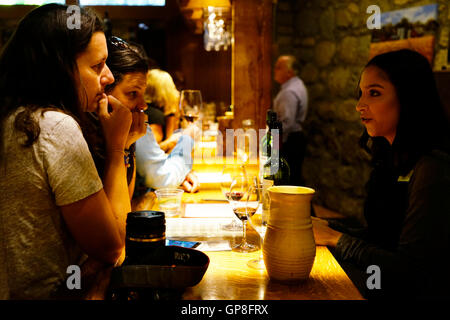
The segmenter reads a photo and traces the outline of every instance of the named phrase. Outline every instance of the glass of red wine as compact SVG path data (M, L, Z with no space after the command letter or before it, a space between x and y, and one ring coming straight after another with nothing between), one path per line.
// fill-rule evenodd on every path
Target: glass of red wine
M264 200L263 184L255 180L249 188L248 195L247 208L252 207L256 213L250 214L254 211L248 211L248 221L255 230L256 230L260 237L260 249L261 249L259 258L251 260L246 264L252 268L261 270L265 269L262 250L263 244L264 239L267 227L268 213L263 211L262 207Z
M194 123L199 119L203 108L201 90L182 90L180 94L180 98L179 105L181 116L187 123L187 125Z
M243 177L243 178L247 179L247 176L245 168L243 165L229 164L225 164L222 171L221 182L221 190L226 199L228 200L231 184L235 178ZM232 222L221 227L223 230L230 231L238 231L242 230L241 223L237 222L237 219L233 218Z
M227 198L232 208L235 215L242 221L243 225L243 236L242 240L240 244L232 248L233 251L240 252L250 252L258 250L258 247L247 242L246 233L246 224L249 216L252 216L256 212L257 208L250 204L249 199L249 185L247 177L241 177L237 177L232 181Z

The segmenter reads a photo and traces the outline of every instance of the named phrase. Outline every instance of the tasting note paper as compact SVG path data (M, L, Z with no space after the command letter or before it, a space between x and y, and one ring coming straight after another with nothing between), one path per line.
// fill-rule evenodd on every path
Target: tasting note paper
M229 203L213 203L209 204L186 204L184 216L186 218L233 218L234 214L231 207Z
M216 173L206 172L197 172L195 173L198 179L201 184L206 183L220 183L223 181L227 181L231 182L231 176L228 175L224 176L221 175Z
M201 242L201 244L195 249L202 251L227 251L231 250L231 247L229 241L221 240L217 241L209 241Z
M208 237L206 238L214 237L235 236L242 235L242 230L231 231L222 229L222 226L228 224L232 221L230 218L218 218L214 219L208 218L195 218L191 219L183 218L168 218L166 221L166 238L181 237ZM209 251L216 251L210 249L213 247L213 243L209 243L207 247ZM220 246L220 250L225 249L221 244ZM206 251L205 245L201 247Z
M213 149L217 149L217 142L215 141L203 142L205 141L200 141L196 143L199 148L206 148Z

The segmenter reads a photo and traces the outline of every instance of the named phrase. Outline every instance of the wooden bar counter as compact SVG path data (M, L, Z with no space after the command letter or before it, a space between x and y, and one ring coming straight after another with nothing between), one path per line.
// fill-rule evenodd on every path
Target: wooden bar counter
M242 253L230 251L204 251L210 257L210 264L201 282L194 287L188 288L184 291L183 299L194 300L200 299L205 300L359 300L363 298L326 246L317 246L315 261L309 279L302 282L288 284L270 280L265 270L259 270L248 267L246 262L259 258L260 250L249 253ZM204 235L196 231L194 236L189 236L189 227L186 228L186 237L181 237L178 232L173 238L169 227L167 237L173 239L194 241L217 240L228 240L232 246L240 242L242 235L238 232L226 237L207 237L207 230ZM184 202L191 203L200 203L207 199L212 198L216 199L222 196L219 190L210 189L193 194L184 194ZM253 244L258 244L259 240L257 233L248 225L248 241ZM178 220L188 219L191 225L196 218L183 218ZM218 225L220 229L220 219L216 219ZM170 217L167 224L171 224Z
M270 280L265 270L259 270L248 267L246 262L258 258L261 252L242 253L230 251L205 251L210 260L209 267L200 283L194 287L188 288L184 291L183 299L194 300L330 300L358 300L363 298L326 246L317 246L315 261L309 279L302 282L288 284ZM228 240L231 246L241 242L242 232L229 233L224 236L220 229L220 225L224 223L223 219L209 218L185 218L182 213L180 218L167 218L166 237L172 239L192 241L203 241ZM214 203L211 199L225 199L220 190L219 184L210 183L202 184L199 192L193 194L183 193L183 213L187 204ZM201 163L197 162L194 166L195 171L200 175L203 173L220 176L220 170L223 165ZM259 236L248 223L248 229L247 236L250 243L259 245ZM200 225L206 220L218 222L211 224L216 227L211 232L211 227L200 228ZM186 223L182 231L174 232L173 223ZM258 169L257 163L246 168L248 173L256 173ZM152 209L158 209L157 203ZM221 202L226 206L226 202Z
M210 265L202 280L197 286L187 289L182 298L192 300L198 299L207 300L358 300L362 299L361 295L326 247L318 246L314 265L308 280L295 284L286 284L270 280L265 270L261 271L248 267L246 262L259 256L259 251L250 253L224 252L206 252L210 259Z
M326 246L317 246L315 261L309 277L306 281L295 283L283 283L270 280L265 270L257 270L247 266L248 261L259 258L260 250L249 253L242 253L229 251L204 251L210 259L210 264L200 283L185 290L181 299L186 300L363 300L362 296L330 252ZM206 206L213 204L222 204L222 208L227 204L218 184L208 182L201 184L199 192L192 194L184 192L183 197L182 212L179 217L166 218L166 239L213 242L217 241L228 242L231 247L240 242L242 238L242 231L223 231L220 226L231 221L231 217L225 218L206 218L184 217L187 204ZM90 299L102 299L109 280L110 270L102 275L97 285L86 298ZM224 165L197 163L194 168L199 175L206 174L213 176L220 176L220 172L216 171ZM247 234L248 242L259 245L259 236L253 228L248 224ZM148 198L152 203L147 209L159 210L157 202L153 196ZM252 165L247 172L257 172L257 165Z

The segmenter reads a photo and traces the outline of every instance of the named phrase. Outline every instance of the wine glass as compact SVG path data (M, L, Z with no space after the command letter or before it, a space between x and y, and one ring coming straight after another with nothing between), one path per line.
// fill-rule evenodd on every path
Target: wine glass
M236 152L238 160L245 165L251 160L255 160L255 157L257 145L256 131L254 129L254 119L246 119L242 121L243 134L238 134L236 144Z
M203 109L201 91L199 90L182 90L180 94L180 98L179 105L181 118L185 120L188 124L191 123L195 123L199 118Z
M242 165L225 164L222 171L221 184L221 190L226 199L228 200L228 196L230 189L232 181L237 177L247 177L245 167ZM228 224L222 226L222 230L233 231L240 231L242 228L241 223L237 223L235 218L233 218L232 222Z
M240 252L250 252L258 250L258 247L247 242L246 233L246 224L249 216L251 216L256 212L257 208L257 203L259 203L259 199L252 197L250 200L249 195L249 186L248 181L246 177L238 176L231 182L230 190L228 195L228 199L235 214L243 223L243 236L242 240L240 244L232 248L233 251Z
M260 237L261 250L260 255L258 259L251 260L246 264L252 268L261 270L265 269L262 251L263 245L263 241L266 233L268 216L266 210L262 210L262 205L265 200L264 197L264 191L263 184L255 181L251 186L248 192L248 202L247 207L251 207L256 208L254 213L252 215L252 210L248 210L247 216L248 220L252 226L258 233Z

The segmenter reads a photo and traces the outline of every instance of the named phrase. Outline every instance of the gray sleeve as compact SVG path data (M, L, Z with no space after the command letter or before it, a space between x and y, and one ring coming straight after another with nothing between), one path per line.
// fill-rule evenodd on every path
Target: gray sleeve
M61 120L50 130L43 130L38 142L41 144L43 152L42 156L48 177L49 184L55 197L55 203L59 206L70 204L85 198L101 190L103 186L97 171L89 149L78 124L71 116L63 115ZM46 112L45 115L51 117L53 112Z
M367 234L367 227L359 226L349 226L349 224L344 222L345 221L340 221L343 219L326 219L328 222L329 227L337 231L351 235L362 239L366 238Z

